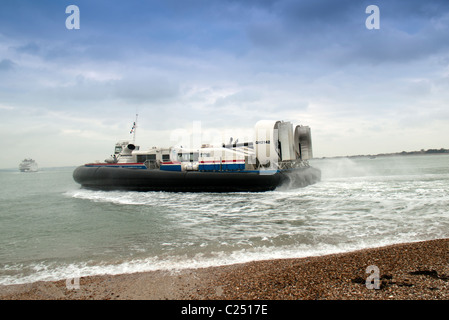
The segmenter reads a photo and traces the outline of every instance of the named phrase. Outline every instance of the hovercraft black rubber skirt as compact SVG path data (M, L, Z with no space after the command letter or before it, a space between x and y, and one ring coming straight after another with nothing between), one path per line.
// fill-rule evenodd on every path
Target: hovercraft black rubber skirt
M311 167L305 167L301 168L262 174L257 171L224 172L184 171L179 172L171 171L138 169L110 167L97 167L81 166L76 168L73 174L74 180L84 188L98 190L156 191L187 192L260 192L273 190L282 185L293 187L303 187L320 181L321 173L318 169Z

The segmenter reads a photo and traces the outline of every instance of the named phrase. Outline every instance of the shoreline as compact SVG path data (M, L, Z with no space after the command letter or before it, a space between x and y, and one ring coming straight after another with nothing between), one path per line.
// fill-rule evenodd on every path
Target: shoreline
M422 300L449 300L449 239L432 240L391 245L349 252L310 257L267 260L204 268L163 271L154 271L114 275L105 275L82 277L72 282L64 280L54 281L40 281L35 283L0 286L0 300L293 300ZM369 265L375 273L378 269L379 289L367 289L366 281L367 277L375 278L376 274L366 272Z

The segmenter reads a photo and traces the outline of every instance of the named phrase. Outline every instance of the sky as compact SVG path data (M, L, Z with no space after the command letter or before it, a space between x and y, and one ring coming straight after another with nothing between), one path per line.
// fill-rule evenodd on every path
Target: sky
M113 151L116 141L134 138L130 131L138 113L136 144L145 149L154 146L167 147L178 144L194 131L202 142L213 142L231 137L240 141L248 139L256 122L265 119L282 120L311 127L314 157L324 157L395 152L449 147L449 1L393 0L240 0L178 0L150 1L140 0L120 1L90 0L0 0L0 136L4 146L0 158L0 168L16 168L23 158L32 157L41 167L72 166L107 158ZM67 28L66 21L73 22L72 11L65 13L69 4L79 7L79 29ZM372 22L372 11L366 12L368 5L377 5L379 29L366 28L367 19Z

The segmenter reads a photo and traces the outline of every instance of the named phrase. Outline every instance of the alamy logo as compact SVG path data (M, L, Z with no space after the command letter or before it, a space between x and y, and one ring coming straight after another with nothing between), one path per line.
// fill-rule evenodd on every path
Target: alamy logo
M378 267L374 265L371 265L366 268L366 273L369 274L369 275L366 280L365 284L368 290L369 289L380 289L380 279L379 274L380 276L380 271Z
M76 278L70 278L66 279L66 288L69 290L76 290L80 289L80 278L78 277L74 277Z
M70 5L66 7L66 14L70 14L66 19L65 26L66 24L66 28L70 30L75 29L80 29L80 11L78 6L74 5Z
M370 14L366 19L365 24L365 25L368 30L379 29L380 29L380 11L378 6L374 5L369 5L366 9L365 13Z

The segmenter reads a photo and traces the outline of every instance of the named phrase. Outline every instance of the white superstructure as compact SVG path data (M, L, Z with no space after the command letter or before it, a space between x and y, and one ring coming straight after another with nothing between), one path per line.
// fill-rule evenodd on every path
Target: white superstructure
M312 150L311 133L309 127L299 125L294 128L291 122L268 120L262 120L256 123L253 140L249 142L233 143L223 144L219 147L205 144L198 148L185 148L177 146L166 148L153 147L147 150L142 150L132 142L123 140L117 143L113 155L104 162L112 165L115 164L123 166L143 166L149 169L157 169L171 171L231 171L254 170L277 170L288 169L308 165L307 160L313 157Z

